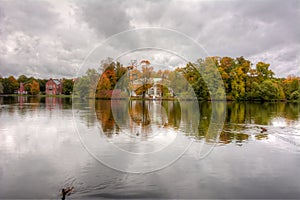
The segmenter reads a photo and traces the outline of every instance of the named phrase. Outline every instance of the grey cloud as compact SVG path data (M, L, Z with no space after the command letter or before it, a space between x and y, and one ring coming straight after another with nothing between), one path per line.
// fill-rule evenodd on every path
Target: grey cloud
M81 0L56 2L46 1L0 1L0 74L4 75L11 74L27 74L38 73L41 77L58 76L65 76L72 77L84 59L93 48L100 44L114 34L133 28L158 27L173 29L181 32L194 39L206 49L209 55L228 56L236 57L243 56L249 59L265 61L271 63L271 69L282 76L286 76L292 72L300 76L299 63L299 42L300 29L299 23L300 13L298 0L256 0L208 1L174 1L170 0L156 1L139 0L85 1ZM106 56L114 55L121 50L133 49L144 45L169 47L172 51L174 46L179 49L177 53L185 51L195 57L204 57L203 52L193 52L188 45L172 40L172 36L158 35L151 37L146 34L135 37L128 35L122 39L110 44L101 55ZM177 62L152 55L148 57L157 58L165 64ZM95 61L99 63L99 57L95 54Z
M255 63L259 61L263 61L271 64L270 69L274 71L276 76L279 77L285 77L288 75L299 75L300 70L299 63L299 50L300 46L296 44L290 44L292 45L283 46L285 47L280 46L269 50L264 53L257 54L250 57L248 58Z
M25 32L32 35L39 33L45 33L51 27L55 26L59 21L59 15L55 11L53 7L47 1L41 1L27 0L25 1L1 1L1 13L0 17L2 18L1 23L2 23L1 27L5 30L3 32L8 34L12 32L19 31Z
M92 48L96 39L95 33L88 28L84 22L79 21L75 21L74 16L72 14L73 10L72 6L66 5L64 9L59 8L60 4L55 4L45 1L4 1L1 5L1 16L0 24L1 22L0 59L0 74L5 76L12 74L17 75L24 74L29 76L33 76L49 78L54 76L59 77L74 77L78 68L87 54Z
M295 0L280 1L276 0L252 1L193 1L188 3L180 1L174 1L146 2L146 9L142 9L138 11L131 10L131 16L135 22L139 27L151 25L170 28L180 31L194 38L197 38L198 42L203 45L210 55L229 56L236 57L240 56L251 57L258 54L262 55L276 48L286 49L285 47L299 43L299 37L300 33L299 28L299 1ZM277 64L275 56L273 60L266 58L275 69L279 67L273 65ZM295 55L288 55L292 52L281 52L286 56L295 59ZM152 14L156 8L158 13L164 13L159 15ZM292 53L299 52L299 47Z
M93 0L91 1L76 1L78 9L77 11L92 29L95 29L97 33L101 36L107 37L125 30L131 28L130 24L130 20L127 15L125 11L125 4L122 0L106 1L101 1Z

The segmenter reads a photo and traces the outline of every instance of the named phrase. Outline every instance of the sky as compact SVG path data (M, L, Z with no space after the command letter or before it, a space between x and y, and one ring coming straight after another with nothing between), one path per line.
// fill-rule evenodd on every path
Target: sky
M270 64L270 69L274 71L277 77L285 77L289 75L300 76L300 0L164 0L159 1L141 0L93 0L48 1L42 0L0 0L0 75L5 77L11 75L18 76L22 74L42 78L76 77L92 53L99 64L103 56L109 56L117 60L116 51L129 59L147 59L159 66L181 66L184 62L180 57L182 53L197 55L197 51L184 43L171 38L175 38L179 35L184 36L186 40L192 41L203 49L199 54L198 58L205 56L204 52L209 56L229 56L233 58L243 56L255 65L259 60ZM152 27L156 30L162 29L162 34L151 35L145 33L138 36L129 30L137 30L140 34L143 27L150 31ZM159 47L158 49L150 50L135 51L145 45ZM124 65L129 64L129 60L121 59ZM113 42L106 42L112 39L120 38ZM125 36L121 34L128 31L130 32ZM125 50L134 52L126 54ZM101 55L94 52L102 51Z

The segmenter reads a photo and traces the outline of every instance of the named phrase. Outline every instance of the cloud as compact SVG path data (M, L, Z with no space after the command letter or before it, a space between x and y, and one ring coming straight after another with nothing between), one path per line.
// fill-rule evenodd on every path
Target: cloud
M58 14L52 6L48 2L42 1L34 1L28 0L26 1L1 1L1 21L2 25L1 32L1 37L6 36L11 33L16 31L25 32L31 35L39 34L44 33L48 30L49 27L53 27L59 22L59 18Z
M299 62L299 50L300 46L296 44L292 44L292 45L282 47L274 48L269 50L264 53L260 53L256 55L250 56L249 58L252 62L256 63L263 60L264 62L268 63L272 63L274 64L270 66L271 70L275 72L275 76L280 77L285 77L288 75L297 75L299 76L300 67Z
M77 11L80 16L86 21L90 28L95 30L100 36L108 37L112 35L131 28L130 23L129 17L126 13L126 4L129 4L123 1L119 0L109 1L102 1L93 0L89 1L77 1L77 5L78 7Z
M166 27L180 31L196 39L207 51L209 55L228 56L236 57L243 56L247 58L261 55L260 57L271 63L271 68L275 71L281 69L277 57L267 53L272 52L274 48L287 50L289 46L294 46L299 43L300 28L299 23L299 1L295 0L281 1L274 0L252 1L247 1L192 1L188 2L180 1L163 1L158 3L151 1L146 3L145 9L129 9L132 19L132 24L136 24L136 27L153 26ZM287 59L297 53L299 54L299 45L293 52L289 51L278 51L286 56L286 62L292 63ZM286 76L290 71L280 70L280 76ZM295 65L293 71L300 76L300 70L297 72L299 65ZM156 12L164 14L155 15ZM290 57L289 52L293 54ZM294 63L296 61L294 56Z
M155 1L145 0L79 1L81 0L56 2L50 1L8 1L0 0L0 74L6 76L11 74L16 75L24 74L45 77L59 76L74 77L81 64L92 49L113 35L133 28L158 27L177 30L197 41L211 55L237 57L243 56L254 62L258 60L270 63L273 71L280 76L286 76L291 73L300 76L299 63L299 37L300 33L299 18L299 1L295 0L280 1L276 0L260 0L204 1L200 0L190 1L171 0ZM101 54L109 56L123 49L133 49L150 42L155 46L176 47L180 52L188 51L189 46L172 42L172 38L162 34L161 36L151 37L144 35L137 37L129 35L121 41L117 41L106 48L107 52ZM153 54L148 56L159 61L164 61L164 65L175 64L174 60ZM199 57L206 56L201 53L195 52L191 48L190 53ZM97 54L94 58L97 62Z
M1 4L1 30L0 50L1 54L0 56L1 74L5 76L10 75L18 76L22 74L29 76L42 77L46 78L55 77L74 77L77 70L87 54L91 49L97 37L95 33L89 29L86 22L76 21L75 17L73 4L63 3L54 4L46 1L9 1Z

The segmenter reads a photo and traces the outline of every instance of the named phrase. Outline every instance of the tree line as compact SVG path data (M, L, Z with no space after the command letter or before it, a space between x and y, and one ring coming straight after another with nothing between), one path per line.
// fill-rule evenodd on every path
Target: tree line
M285 78L276 78L275 73L270 68L270 64L263 62L258 62L255 65L243 57L232 58L230 57L216 57L218 56L199 59L195 63L189 62L184 67L179 67L173 70L161 70L155 71L150 62L138 69L138 61L131 62L128 66L124 66L120 63L116 62L111 59L107 59L101 62L101 66L97 69L88 69L85 75L79 78L77 83L76 92L79 96L84 97L109 98L113 90L116 90L116 83L123 80L122 84L127 86L120 91L128 94L132 88L129 83L131 80L129 74L133 69L137 69L139 79L146 85L150 81L144 80L151 78L162 78L163 84L169 87L162 87L163 92L162 96L170 96L171 92L167 88L175 88L177 95L186 96L191 88L199 100L206 100L217 99L221 96L226 97L227 100L240 101L280 101L289 100L300 101L300 77L293 76L291 75ZM150 89L144 86L135 91L144 94L144 90ZM216 70L221 76L216 76ZM224 88L220 88L220 85L224 85Z
M199 100L206 100L217 99L225 96L227 100L240 101L262 101L287 100L300 101L300 77L293 76L291 75L285 78L276 78L275 73L270 68L270 64L263 62L258 62L255 65L243 57L232 58L230 57L220 57L214 56L187 63L185 66L179 67L173 70L155 70L149 61L145 60L138 62L134 60L126 66L110 58L103 60L97 69L88 69L85 75L78 77L74 83L71 79L63 79L62 83L64 95L73 93L80 98L110 98L113 91L118 92L121 97L130 94L134 89L137 94L145 95L145 91L152 86L149 80L153 78L161 78L161 88L163 97L174 96L174 92L178 96L183 96L188 95L191 88ZM21 75L17 79L12 76L5 78L0 77L0 93L9 94L14 93L19 87L19 83L27 83L25 87L29 94L36 94L45 90L46 79L38 79ZM136 78L142 83L142 87L133 89L132 71L135 71ZM121 88L117 88L117 84L125 86ZM221 75L216 77L216 72Z
M199 99L209 99L213 92L217 92L218 88L212 88L213 91L208 91L207 85L215 83L217 81L222 81L224 85L227 100L243 101L242 100L262 101L283 100L300 100L300 78L292 75L285 78L276 78L275 73L269 68L270 64L263 62L256 63L255 66L248 60L243 57L234 58L228 57L209 57L205 59L200 59L194 63L187 63L185 67L177 69L184 74L185 77L193 87ZM222 80L219 80L213 76L214 74L210 72L213 68L217 68L221 76ZM212 82L213 83L204 83L203 77ZM198 74L200 70L203 74Z
M32 77L28 77L24 75L20 75L17 79L13 76L5 77L1 77L0 75L0 94L13 94L17 93L18 89L20 88L20 84L23 84L25 91L30 95L45 94L46 88L46 84L49 79L41 79ZM62 86L62 93L68 95L72 93L74 84L73 79L68 79L64 78L61 80Z

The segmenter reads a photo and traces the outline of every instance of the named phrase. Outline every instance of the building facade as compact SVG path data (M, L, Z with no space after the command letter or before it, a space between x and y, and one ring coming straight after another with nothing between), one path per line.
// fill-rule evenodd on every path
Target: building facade
M51 78L46 84L46 92L45 90L46 95L57 95L62 94L62 85L61 81L57 80L58 79L53 79Z
M19 94L27 94L27 90L26 92L24 83L20 83L20 86L17 92Z

